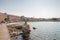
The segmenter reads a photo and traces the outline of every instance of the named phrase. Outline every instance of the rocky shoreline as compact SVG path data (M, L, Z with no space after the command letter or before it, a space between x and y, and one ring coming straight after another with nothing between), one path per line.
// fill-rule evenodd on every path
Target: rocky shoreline
M10 37L15 37L13 36L21 35L23 33L22 30L22 26L18 25L10 25L8 26L7 26L9 31Z

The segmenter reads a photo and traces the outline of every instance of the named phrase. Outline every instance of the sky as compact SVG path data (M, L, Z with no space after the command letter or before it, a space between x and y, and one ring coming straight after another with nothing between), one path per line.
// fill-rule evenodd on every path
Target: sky
M60 0L0 0L0 12L7 12L5 13L10 14L20 16L32 17L43 18L47 18L58 17L59 19L60 15Z

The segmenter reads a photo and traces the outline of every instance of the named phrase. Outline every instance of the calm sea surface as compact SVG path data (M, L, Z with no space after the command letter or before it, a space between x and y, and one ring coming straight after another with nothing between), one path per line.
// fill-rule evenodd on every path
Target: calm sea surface
M60 22L31 22L29 23L31 28L30 40L60 40ZM17 36L12 39L14 40L21 40L22 39L21 35ZM36 30L32 30L34 29L32 27L38 28ZM17 39L15 38L17 37Z

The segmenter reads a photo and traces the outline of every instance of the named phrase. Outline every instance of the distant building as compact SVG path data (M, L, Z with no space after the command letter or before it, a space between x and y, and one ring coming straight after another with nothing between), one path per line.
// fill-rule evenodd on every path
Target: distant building
M0 23L5 21L6 22L19 22L21 20L19 16L11 15L6 14L8 13L1 13L0 11Z
M20 17L19 16L9 15L9 21L12 22L19 22L20 21Z
M2 20L3 22L6 17L7 19L7 14L5 13L1 13L0 11L0 23Z

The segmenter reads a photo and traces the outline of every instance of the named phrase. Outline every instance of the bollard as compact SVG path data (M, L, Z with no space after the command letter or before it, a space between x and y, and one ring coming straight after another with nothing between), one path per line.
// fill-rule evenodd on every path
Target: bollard
M1 23L0 26L0 40L10 40L10 35L9 34L8 29L5 23Z

